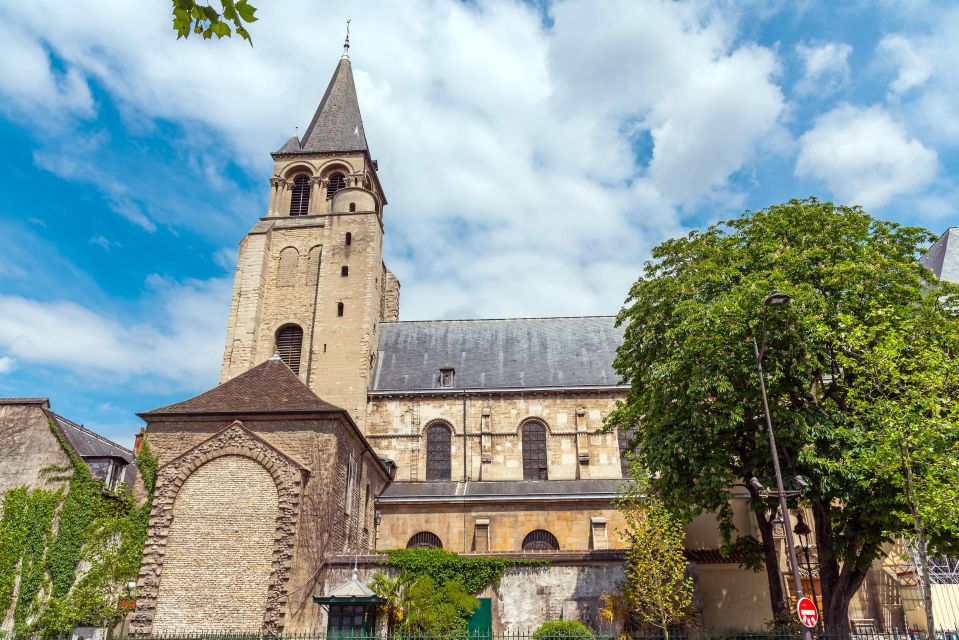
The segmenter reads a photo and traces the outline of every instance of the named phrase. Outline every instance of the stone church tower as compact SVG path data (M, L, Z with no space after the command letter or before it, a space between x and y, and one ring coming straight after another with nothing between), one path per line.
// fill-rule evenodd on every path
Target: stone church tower
M362 430L365 425L368 380L375 364L378 322L398 319L399 283L382 261L384 193L366 141L346 42L344 54L302 139L294 135L273 155L274 165L268 211L241 241L220 380L221 384L271 358L276 352L314 393L347 410Z

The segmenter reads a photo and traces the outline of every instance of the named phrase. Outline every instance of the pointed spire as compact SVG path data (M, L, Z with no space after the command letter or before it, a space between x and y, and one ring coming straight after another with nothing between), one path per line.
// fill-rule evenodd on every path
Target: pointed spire
M351 65L348 55L349 43L348 31L344 46L344 55L340 60L311 122L300 140L290 139L276 154L295 153L369 151L359 107Z

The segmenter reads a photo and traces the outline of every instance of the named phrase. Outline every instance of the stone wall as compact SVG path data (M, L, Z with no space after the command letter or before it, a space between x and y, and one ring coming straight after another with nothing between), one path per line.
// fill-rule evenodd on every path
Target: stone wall
M234 455L220 457L206 463L191 474L180 488L172 508L173 519L168 532L153 629L155 633L192 632L210 630L258 632L262 626L267 603L278 509L278 493L273 478L257 459Z
M0 493L14 487L25 485L33 487L42 486L56 488L60 483L46 481L40 473L42 469L53 466L63 467L70 464L70 459L51 430L47 416L42 409L49 404L32 399L28 402L16 399L0 399Z
M523 469L520 427L528 419L537 419L547 426L549 479L621 478L621 464L616 433L595 434L618 400L625 396L622 391L582 392L568 391L549 392L439 394L402 396L369 396L366 435L375 449L382 455L395 461L398 466L397 480L424 480L426 468L426 428L438 420L452 428L452 479L491 480L522 480ZM464 470L464 398L466 411L465 432L466 465Z

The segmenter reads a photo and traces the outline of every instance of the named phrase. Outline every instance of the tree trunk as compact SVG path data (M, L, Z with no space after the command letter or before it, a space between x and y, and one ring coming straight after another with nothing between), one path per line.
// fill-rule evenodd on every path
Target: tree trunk
M814 499L812 508L815 525L815 532L820 568L820 580L823 608L820 613L825 631L832 635L849 638L851 632L848 613L850 602L865 580L867 570L842 567L831 553L833 546L832 523L830 517L830 505Z
M789 611L786 603L775 540L773 536L773 527L764 507L760 505L759 509L754 509L754 514L760 531L769 591L770 602L774 621L778 626L789 619Z
M916 535L918 558L920 562L920 581L925 611L928 637L935 637L935 629L932 604L931 583L928 562L928 542L926 538L924 523L919 512L914 488L910 457L906 444L900 441L901 454L906 483L907 497Z

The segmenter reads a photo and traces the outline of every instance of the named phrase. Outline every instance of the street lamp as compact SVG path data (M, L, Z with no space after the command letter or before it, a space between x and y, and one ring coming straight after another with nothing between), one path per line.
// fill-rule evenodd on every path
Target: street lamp
M799 570L799 566L791 528L788 525L788 513L787 496L783 483L775 437L769 408L762 362L766 346L768 332L764 308L763 313L763 324L762 347L753 335L754 351L759 377L763 404L768 430L769 442L777 486L777 492L780 504L780 509L784 519L784 531L793 577L797 601L804 596ZM764 306L782 306L788 304L790 299L788 295L774 290L765 300ZM803 640L811 640L811 633L808 627L803 626L802 635Z
M797 523L793 529L793 531L800 539L805 558L810 585L811 594L815 602L817 598L810 556L810 549L808 536L812 533L810 527L805 523L804 518L803 511L799 510L796 515Z

